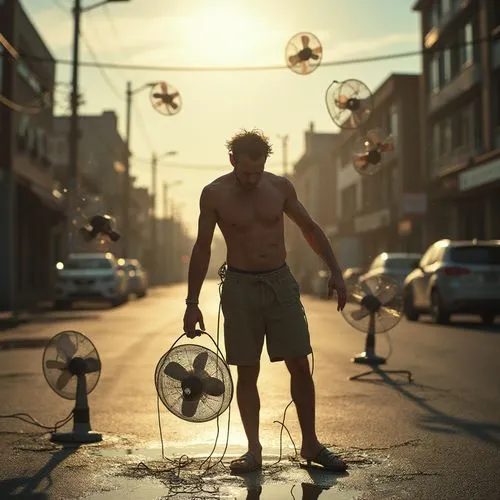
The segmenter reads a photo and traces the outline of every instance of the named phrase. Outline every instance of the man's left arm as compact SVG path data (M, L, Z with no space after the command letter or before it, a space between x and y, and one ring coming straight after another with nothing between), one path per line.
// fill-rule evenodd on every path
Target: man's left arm
M284 179L285 206L284 209L285 214L298 226L307 242L312 249L325 263L328 267L331 273L331 278L329 284L329 295L333 295L333 289L337 290L339 301L339 308L342 309L345 304L345 287L341 270L327 237L322 229L311 217L305 208L298 199L294 186L288 179Z

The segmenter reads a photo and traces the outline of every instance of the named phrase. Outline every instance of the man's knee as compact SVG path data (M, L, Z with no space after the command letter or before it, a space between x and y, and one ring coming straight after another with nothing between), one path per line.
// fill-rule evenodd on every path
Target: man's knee
M285 363L291 375L304 376L310 376L310 369L309 362L307 356L304 356L296 358L290 359L285 359Z
M247 366L237 366L238 376L238 385L242 385L247 386L256 385L260 370L260 363L256 363L258 364Z

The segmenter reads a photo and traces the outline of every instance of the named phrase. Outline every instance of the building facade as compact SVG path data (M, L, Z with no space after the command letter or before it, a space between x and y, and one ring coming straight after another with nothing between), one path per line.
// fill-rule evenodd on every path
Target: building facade
M428 243L444 237L460 239L476 238L481 239L500 238L500 108L500 2L489 0L418 0L412 9L420 13L423 57L422 106L422 156L428 183L429 200Z
M305 147L303 155L294 166L293 173L290 178L295 187L299 199L311 216L328 234L336 219L336 206L335 197L337 183L332 152L334 151L337 135L332 133L319 133L315 131L312 121L304 136ZM288 226L287 236L289 241L287 245L288 261L304 292L309 292L319 272L326 267L318 256L311 250L300 231L294 224Z
M365 266L379 253L385 251L423 251L425 236L425 217L427 203L420 158L420 115L419 98L421 82L420 75L392 74L373 93L373 109L367 122L357 129L344 129L339 133L334 154L337 178L337 222L331 232L334 243L334 249L343 268ZM382 168L372 175L361 175L354 169L352 161L353 154L358 151L364 134L376 128L383 139L392 135L395 143L395 151L382 158Z
M64 204L55 188L54 171L50 161L49 145L53 134L53 91L55 84L55 61L18 1L0 2L0 97L0 214L0 296L0 310L17 310L31 307L50 298L54 279L55 264L59 258L59 244L64 225Z

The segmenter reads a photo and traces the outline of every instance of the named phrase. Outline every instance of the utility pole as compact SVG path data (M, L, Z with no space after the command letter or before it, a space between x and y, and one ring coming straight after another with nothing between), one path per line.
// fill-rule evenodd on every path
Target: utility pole
M126 90L126 134L125 143L126 147L125 160L125 168L123 200L123 212L122 216L123 220L122 236L123 240L123 257L128 259L129 247L130 219L130 160L131 154L130 145L131 123L131 114L132 92L131 82L128 80Z
M284 136L278 135L279 136L277 137L281 139L282 145L282 158L283 176L287 177L288 173L288 138L289 138L288 134L282 135Z
M168 185L166 181L164 181L163 184L163 218L166 219L168 218Z
M69 144L68 179L67 218L68 254L72 252L75 246L75 233L73 225L73 216L76 210L76 200L78 199L79 185L78 158L79 129L78 124L79 86L78 77L79 55L79 43L81 8L81 0L75 0L73 13L74 17L73 51L72 72L72 87L70 100L71 108L70 127L68 140Z
M152 191L151 200L152 205L151 212L151 270L156 273L157 261L156 257L157 235L156 207L157 193L157 163L158 159L155 153L153 153L152 157L151 170L152 180L151 193Z

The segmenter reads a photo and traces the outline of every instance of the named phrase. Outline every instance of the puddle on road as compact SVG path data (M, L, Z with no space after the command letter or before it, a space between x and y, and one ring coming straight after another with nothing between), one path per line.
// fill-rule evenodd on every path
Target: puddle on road
M289 478L293 480L286 481L282 478L278 481L266 481L262 485L238 486L225 485L217 486L214 480L202 489L193 485L184 485L184 488L172 488L158 480L146 478L140 480L127 478L114 478L112 489L108 486L108 491L101 492L82 497L86 500L160 500L172 498L176 500L193 500L193 498L202 498L208 500L324 500L360 500L364 497L362 492L342 489L342 485L337 484L333 487L329 488L312 483L310 477L305 474L303 478Z

